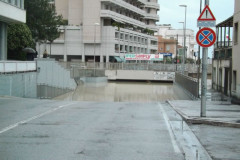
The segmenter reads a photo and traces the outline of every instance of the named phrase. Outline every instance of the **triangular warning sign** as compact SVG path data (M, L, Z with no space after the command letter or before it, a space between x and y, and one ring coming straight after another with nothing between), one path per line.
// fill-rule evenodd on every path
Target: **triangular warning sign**
M206 5L206 6L203 11L202 10L200 17L199 15L198 21L216 21L216 20L213 14L208 5Z

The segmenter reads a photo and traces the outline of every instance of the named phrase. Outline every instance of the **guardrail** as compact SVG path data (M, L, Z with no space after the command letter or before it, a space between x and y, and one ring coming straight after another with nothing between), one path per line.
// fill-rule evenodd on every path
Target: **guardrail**
M37 70L36 66L36 62L34 61L0 61L0 73L4 73L21 72L26 72L35 71Z
M198 97L198 84L197 80L191 77L184 75L180 73L176 72L175 75L175 83L177 83L179 85L190 94L193 99L194 97L194 99Z

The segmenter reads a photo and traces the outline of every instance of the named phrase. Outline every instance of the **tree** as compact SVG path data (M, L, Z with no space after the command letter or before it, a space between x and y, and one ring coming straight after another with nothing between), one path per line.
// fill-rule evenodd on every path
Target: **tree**
M33 42L32 35L30 30L26 24L13 24L8 26L8 35L7 39L8 43L8 58L10 59L21 60L25 60L25 55L22 51L23 48L28 47L33 47Z
M51 43L57 38L58 38L60 34L58 28L63 22L62 16L57 15L56 12L55 6L53 6L49 5L48 0L25 0L25 5L27 12L27 24L29 27L32 33L33 39L34 37L35 42L44 42L48 41Z

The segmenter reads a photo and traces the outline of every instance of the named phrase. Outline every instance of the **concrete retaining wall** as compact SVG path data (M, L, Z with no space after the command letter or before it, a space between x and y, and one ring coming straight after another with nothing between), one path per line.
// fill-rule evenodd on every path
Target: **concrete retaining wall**
M73 90L77 87L77 85L75 81L70 75L70 71L62 67L53 59L48 59L44 58L42 59L37 59L38 77L37 81L37 85L49 86L57 88L61 88Z
M37 96L37 88L36 86L37 76L36 72L27 72L29 73L24 73L8 74L4 74L0 75L0 95L5 95L19 97L36 98Z
M109 80L142 80L159 81L173 81L175 78L175 72L171 72L155 71L137 70L106 70L105 73Z

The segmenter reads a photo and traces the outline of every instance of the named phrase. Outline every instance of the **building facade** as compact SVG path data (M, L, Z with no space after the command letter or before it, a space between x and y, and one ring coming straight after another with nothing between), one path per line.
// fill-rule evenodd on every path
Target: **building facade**
M142 54L140 53L149 54L156 54L158 49L157 42L157 38L152 34L158 31L158 28L155 23L160 20L157 14L159 7L157 0L56 0L50 2L55 4L57 13L63 16L63 19L68 20L68 25L60 27L61 32L61 36L52 43L51 48L51 57L59 59L64 59L64 61L70 61L73 59L77 59L83 62L90 61L104 62L108 62L115 57L123 57L127 53ZM50 52L50 45L37 45L40 55L46 48L48 53Z
M184 30L182 29L174 29L170 26L172 25L164 24L166 25L160 25L159 28L158 35L162 36L163 38L168 39L176 40L178 41L178 45L183 46L184 46ZM194 47L196 44L195 40L194 31L190 29L186 29L186 45L187 49L186 56L188 58L194 58Z
M158 53L172 53L172 58L176 57L176 54L177 48L180 48L180 46L178 46L177 41L174 39L166 39L161 36L157 36L158 38Z
M214 53L212 62L212 88L229 96L230 96L231 92L231 84L232 78L231 80L232 68L232 42L231 38L228 38L228 36L232 30L233 24L233 18L231 15L231 17L220 23L216 25L216 32L217 38L216 42L214 46Z
M0 41L0 60L7 60L7 28L8 24L17 23L26 23L26 12L24 9L24 0L0 0L0 36L1 34Z
M235 9L233 19L233 46L232 63L232 95L233 101L240 103L240 62L239 64L240 58L240 21L240 2L239 0L235 0Z

